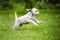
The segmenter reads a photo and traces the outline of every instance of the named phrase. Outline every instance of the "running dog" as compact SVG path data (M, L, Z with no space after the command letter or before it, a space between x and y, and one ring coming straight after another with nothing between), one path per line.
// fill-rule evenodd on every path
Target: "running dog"
M39 16L39 12L38 9L34 8L30 9L25 9L29 12L25 15L20 17L17 17L16 11L15 14L15 21L13 27L12 28L14 31L16 27L19 26L19 29L22 29L21 26L22 28L22 25L30 22L37 26L37 23L41 23L43 21L39 21L34 18L35 17L33 16L38 14Z

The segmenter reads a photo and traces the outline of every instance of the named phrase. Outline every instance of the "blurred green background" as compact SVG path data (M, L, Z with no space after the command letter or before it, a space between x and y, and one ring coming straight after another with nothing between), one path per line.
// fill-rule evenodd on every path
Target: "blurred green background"
M0 40L60 40L60 0L0 0ZM38 26L36 26L31 23L24 25L23 24L22 30L19 30L19 29L17 26L16 30L12 30L12 28L15 18L14 12L16 11L18 16L19 17L26 14L27 13L26 9L30 8L34 8L33 7L37 8L40 12L40 14L39 15L35 15L35 18L44 22L42 24L38 24Z

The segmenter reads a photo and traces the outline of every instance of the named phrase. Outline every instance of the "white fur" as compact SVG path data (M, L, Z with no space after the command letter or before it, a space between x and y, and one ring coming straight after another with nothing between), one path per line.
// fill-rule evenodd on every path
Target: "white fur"
M27 9L28 13L26 15L19 17L18 18L15 11L15 21L13 26L12 29L15 30L15 29L18 25L21 30L22 25L28 22L29 23L30 22L34 24L35 25L37 25L37 23L41 23L43 21L39 21L34 18L34 14L39 14L39 13L38 9L34 8L30 9ZM30 10L32 11L29 11ZM37 11L37 12L36 13L36 11Z

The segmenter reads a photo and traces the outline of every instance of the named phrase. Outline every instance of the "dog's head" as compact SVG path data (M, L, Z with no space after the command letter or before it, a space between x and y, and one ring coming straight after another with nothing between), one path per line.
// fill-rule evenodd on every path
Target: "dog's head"
M34 8L30 9L25 9L28 11L32 13L33 14L39 14L39 13L38 9Z

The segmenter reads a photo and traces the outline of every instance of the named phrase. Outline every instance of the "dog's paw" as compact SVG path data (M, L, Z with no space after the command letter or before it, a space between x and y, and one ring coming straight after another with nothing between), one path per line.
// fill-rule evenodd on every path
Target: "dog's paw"
M39 25L35 23L34 25L36 26Z
M38 23L42 23L44 21L38 21Z

